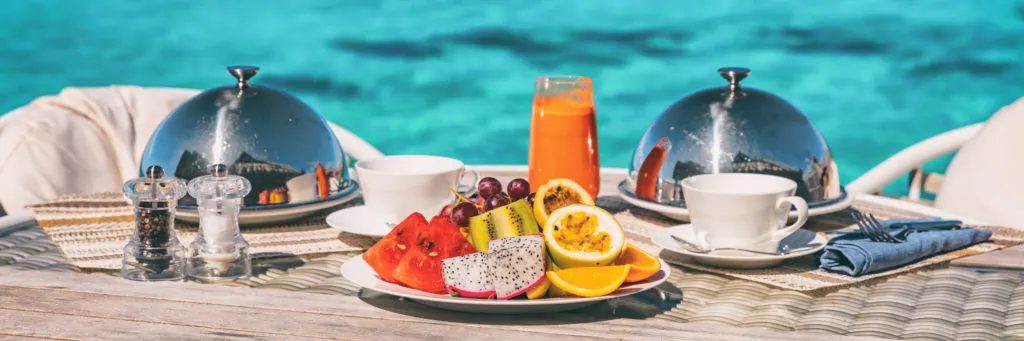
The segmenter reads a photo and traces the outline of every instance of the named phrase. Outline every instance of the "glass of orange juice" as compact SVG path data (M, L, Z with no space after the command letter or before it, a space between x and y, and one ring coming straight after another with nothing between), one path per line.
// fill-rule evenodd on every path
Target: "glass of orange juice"
M567 178L579 183L594 199L598 195L600 183L600 169L594 100L591 78L579 76L543 76L536 79L531 126L529 158L529 182L533 191L551 179Z

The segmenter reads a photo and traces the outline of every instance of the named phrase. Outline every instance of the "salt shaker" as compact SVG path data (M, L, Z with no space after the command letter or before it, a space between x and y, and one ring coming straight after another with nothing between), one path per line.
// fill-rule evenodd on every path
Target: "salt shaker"
M169 281L182 279L184 270L184 248L177 239L174 227L175 208L177 201L186 194L185 184L182 180L171 177L164 178L163 169L159 166L149 166L145 172L146 176L127 181L123 186L123 194L134 203L135 228L133 236L124 248L121 273L123 278L139 281Z
M212 174L195 178L188 183L188 192L196 199L200 218L199 233L190 246L187 264L187 276L197 282L211 282L221 279L240 278L251 275L251 257L249 253L249 245L239 231L238 216L242 203L242 199L251 191L251 184L246 178L227 174L227 167L222 164L213 165Z

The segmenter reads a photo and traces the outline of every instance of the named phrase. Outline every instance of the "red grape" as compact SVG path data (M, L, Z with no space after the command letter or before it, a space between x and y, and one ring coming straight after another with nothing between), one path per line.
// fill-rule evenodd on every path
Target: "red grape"
M526 197L530 194L530 185L528 181L524 179L520 178L516 178L508 183L507 193L509 194L511 200L514 201L522 199Z
M450 217L450 221L461 227L469 226L469 219L479 214L477 207L471 203L467 202L462 202L452 208L451 216Z
M508 199L504 193L500 193L500 194L492 196L486 199L485 204L485 210L491 210L500 207L504 206L510 203L509 199Z
M449 204L445 205L439 213L439 216L443 218L449 218L450 221L451 214L454 206L455 205Z
M494 195L502 192L502 186L501 182L496 179L492 177L485 177L478 182L478 191L479 195L485 199L489 198Z

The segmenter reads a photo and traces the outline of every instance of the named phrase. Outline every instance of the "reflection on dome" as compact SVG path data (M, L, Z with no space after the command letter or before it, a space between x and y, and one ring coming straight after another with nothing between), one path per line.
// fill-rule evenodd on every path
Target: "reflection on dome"
M263 188L260 192L253 191L246 196L243 201L246 206L257 205L280 204L295 202L302 202L325 198L341 189L339 185L344 183L342 177L344 170L336 166L330 167L319 164L314 168L317 172L311 173L305 173L287 165L259 160L244 151L234 162L230 163L228 172L248 179L254 188ZM187 181L200 176L209 174L208 167L210 163L201 154L194 151L186 151L182 156L175 171L174 176ZM195 205L195 199L188 196L182 199L183 204Z

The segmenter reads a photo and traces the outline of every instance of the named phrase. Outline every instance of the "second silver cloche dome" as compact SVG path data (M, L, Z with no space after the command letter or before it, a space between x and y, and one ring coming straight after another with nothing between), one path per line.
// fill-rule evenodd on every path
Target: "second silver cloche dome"
M719 69L719 74L728 81L728 85L698 91L672 104L647 129L634 152L625 186L634 195L642 199L672 206L686 207L679 182L686 177L700 174L737 172L770 174L793 179L798 185L797 194L805 199L811 207L828 205L837 201L843 194L836 165L827 142L819 131L804 114L784 99L765 91L742 86L740 82L750 74L750 69L731 67Z

